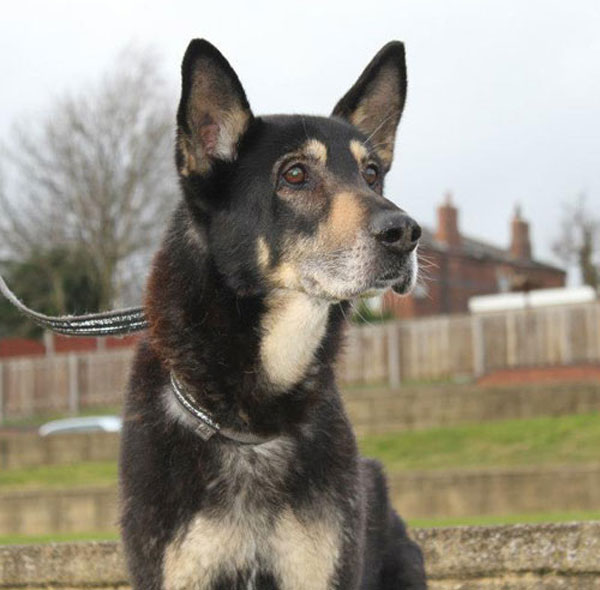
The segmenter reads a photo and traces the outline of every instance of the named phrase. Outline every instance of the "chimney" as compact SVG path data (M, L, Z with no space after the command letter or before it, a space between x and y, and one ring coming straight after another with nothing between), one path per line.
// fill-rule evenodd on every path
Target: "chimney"
M521 217L521 208L518 204L515 208L515 212L511 224L511 234L510 253L513 258L524 260L531 260L532 254L531 244L529 234L529 224Z
M461 243L461 237L458 228L458 210L453 206L451 193L447 192L445 198L444 203L438 207L437 213L438 215L438 223L435 237L437 241L444 243L451 247L458 247Z

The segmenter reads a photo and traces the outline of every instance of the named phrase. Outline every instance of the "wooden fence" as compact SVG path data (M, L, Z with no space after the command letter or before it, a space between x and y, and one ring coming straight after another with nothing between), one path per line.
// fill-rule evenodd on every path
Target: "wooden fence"
M0 363L0 420L6 419L66 412L77 414L82 409L93 407L120 405L133 353L132 349L122 349L115 351L78 354L58 354L44 358L28 357L8 360Z
M472 315L443 316L353 328L349 331L345 352L340 361L338 372L340 382L348 384L381 382L396 386L406 381L436 380L479 377L493 370L515 368L600 363L600 303L592 303L583 305L561 306Z
M445 380L476 377L498 369L534 366L547 366L600 363L600 302L582 305L549 307L489 314L445 316L364 326L353 326L348 331L345 348L338 367L338 379L345 385L376 383L397 386L404 382ZM69 411L76 414L80 408L116 405L121 402L133 350L124 350L78 354L57 354L51 357L11 359L0 363L0 419Z

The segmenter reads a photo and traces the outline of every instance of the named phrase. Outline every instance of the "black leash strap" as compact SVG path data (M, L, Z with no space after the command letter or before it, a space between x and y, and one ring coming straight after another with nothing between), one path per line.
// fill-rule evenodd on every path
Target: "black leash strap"
M33 311L23 304L8 287L2 276L0 276L0 292L19 310L37 324L56 333L72 336L101 336L124 335L144 330L149 326L142 307L137 307L114 311L73 316L63 316L57 317L49 316Z

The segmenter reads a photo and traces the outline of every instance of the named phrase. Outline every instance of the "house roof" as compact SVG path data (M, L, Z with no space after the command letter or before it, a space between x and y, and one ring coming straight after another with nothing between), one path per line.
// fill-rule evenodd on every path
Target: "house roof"
M534 268L554 271L557 272L565 272L565 270L555 265L541 261L535 260L518 260L512 257L509 250L498 247L485 241L463 235L461 235L461 245L457 248L453 248L453 250L465 256L479 260L490 260L513 265L517 265L522 268ZM423 227L421 242L424 247L440 252L445 252L451 250L446 243L438 241L435 237L435 233L428 228Z

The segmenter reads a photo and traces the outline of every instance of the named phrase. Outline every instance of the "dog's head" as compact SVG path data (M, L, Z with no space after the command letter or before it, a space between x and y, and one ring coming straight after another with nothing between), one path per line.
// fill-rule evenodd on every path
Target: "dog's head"
M176 161L185 196L198 226L206 236L207 246L218 270L232 288L241 293L263 293L273 289L296 290L331 300L343 300L392 287L401 294L411 290L416 274L416 246L422 230L407 214L382 196L384 179L392 163L395 134L403 109L406 90L404 47L399 41L388 44L377 54L348 93L338 103L330 117L291 115L254 117L238 77L223 56L205 40L193 40L188 48L182 65L182 95L177 118L178 127Z

